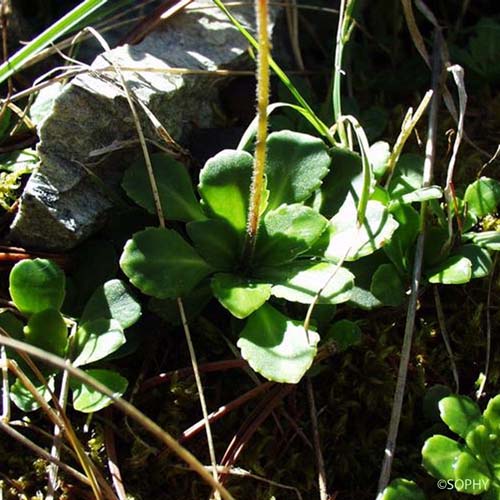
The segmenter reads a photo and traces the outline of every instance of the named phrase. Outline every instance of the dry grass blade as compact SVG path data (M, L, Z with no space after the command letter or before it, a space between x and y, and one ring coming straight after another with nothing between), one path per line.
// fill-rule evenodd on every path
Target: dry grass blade
M118 409L135 421L160 441L167 446L184 461L189 465L191 469L199 474L203 480L207 482L211 487L218 490L224 500L234 500L232 496L224 487L214 480L211 474L207 472L202 464L186 449L179 444L173 437L135 407L114 393L108 388L76 367L66 360L29 344L1 335L0 338L0 344L25 353L32 357L42 360L50 365L69 372L71 376L79 380L90 387L110 398Z

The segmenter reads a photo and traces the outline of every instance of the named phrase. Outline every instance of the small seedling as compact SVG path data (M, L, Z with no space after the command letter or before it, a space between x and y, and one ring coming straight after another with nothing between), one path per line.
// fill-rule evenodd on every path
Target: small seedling
M422 450L423 464L426 470L435 478L449 481L457 491L474 495L482 494L482 498L486 500L498 500L500 496L500 396L496 396L490 400L485 411L481 414L478 405L468 397L456 395L451 395L440 400L439 405L441 418L453 433L457 434L461 439L457 440L441 435L434 435L426 441Z

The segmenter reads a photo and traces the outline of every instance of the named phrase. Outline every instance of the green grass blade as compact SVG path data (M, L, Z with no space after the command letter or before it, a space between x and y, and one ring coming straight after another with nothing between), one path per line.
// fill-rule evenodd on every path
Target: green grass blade
M31 58L84 19L98 8L105 4L109 0L85 0L71 11L40 34L28 44L18 51L0 66L0 83L1 83L18 71Z

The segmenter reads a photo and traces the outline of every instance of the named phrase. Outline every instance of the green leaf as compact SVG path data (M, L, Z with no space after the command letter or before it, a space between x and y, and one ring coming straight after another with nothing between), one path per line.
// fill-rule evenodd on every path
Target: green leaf
M388 262L383 250L378 250L372 254L357 261L346 263L345 267L355 276L355 285L351 292L351 298L348 300L350 305L366 310L371 310L375 308L383 306L383 304L370 292L370 288L373 275L379 266Z
M16 264L13 268L10 274L10 294L17 308L23 313L28 315L42 311L49 308L59 310L63 303L65 292L65 276L61 269L55 264L49 260L43 259L35 259L33 260L24 260Z
M203 278L211 273L212 269L194 250L184 239L173 230L161 228L149 228L137 233L127 242L120 260L120 266L132 283L144 293L159 298L176 298L190 292Z
M417 211L412 207L408 205L399 205L391 208L391 213L399 225L389 241L383 247L384 252L396 267L400 273L404 274L410 269L414 248L414 244L418 235L420 227L420 217Z
M259 270L259 276L262 280L273 284L271 295L294 302L309 304L315 299L317 293L322 291L318 303L323 304L337 304L349 300L354 283L354 276L347 270L334 264L323 262L316 263L311 261L298 261L289 265L272 268L263 268Z
M467 434L466 443L469 448L473 453L481 462L490 464L494 468L495 466L500 469L500 445L499 447L500 435L492 433L490 428L486 425L481 424L476 426Z
M423 179L423 169L424 159L422 156L414 154L403 154L399 159L394 170L394 174L389 185L389 191L393 199L415 191L422 187Z
M400 203L404 204L421 203L421 202L435 199L440 199L443 195L442 189L438 186L428 186L419 188L411 192L404 194L398 198L393 195L393 199L392 203Z
M10 388L10 399L20 410L26 413L37 410L41 406L28 389L23 385L18 378ZM55 377L52 376L47 379L48 384L38 385L40 381L31 381L33 382L37 392L46 403L51 399L51 391L53 392L55 388Z
M309 135L286 130L272 133L268 136L267 143L268 148L266 169L267 187L270 192L268 204L268 209L274 209L284 203L291 204L304 201L320 186L323 178L328 172L331 160L324 144L320 139Z
M164 153L151 154L151 161L161 203L166 219L185 221L199 220L205 218L200 205L195 196L191 180L185 166ZM127 169L123 178L122 185L128 196L138 204L152 214L157 214L150 181L144 157L135 162Z
M370 288L372 294L385 305L395 307L401 305L405 297L405 289L402 281L396 268L393 264L384 264L378 267L378 268L373 276Z
M368 153L368 157L373 169L376 178L379 179L384 175L386 171L388 166L388 162L390 155L390 147L388 143L384 141L379 141L371 145Z
M360 344L362 332L358 325L354 322L345 319L333 323L322 341L327 342L333 341L336 345L338 352L344 352L351 346Z
M451 256L438 266L432 269L428 273L428 279L430 283L455 284L463 284L469 282L472 276L472 263L468 258L458 255Z
M466 258L471 262L471 279L487 277L492 269L492 260L488 250L476 245L468 244L458 248L455 254Z
M115 279L107 282L95 291L86 305L81 318L81 323L83 323L100 318L117 320L120 324L122 329L130 328L141 316L141 307L139 303L128 290L124 283L121 280Z
M212 279L211 286L214 294L221 304L233 314L237 318L242 319L247 317L261 307L269 298L271 294L271 284L259 283L230 274L226 274L218 273Z
M328 221L316 211L309 207L298 204L283 205L276 209L268 212L263 219L258 236L255 254L255 260L261 265L276 265L291 261L301 254L307 251L318 239L328 225Z
M64 357L67 347L67 336L68 334L67 327L61 314L56 309L47 309L43 311L33 314L30 318L27 325L24 329L27 342L31 344L61 357Z
M350 209L356 213L357 207L362 189L363 185L363 171L361 158L358 154L346 149L335 147L331 149L332 165L328 174L323 180L323 184L321 188L322 196L322 201L321 212L325 217L330 218L334 216L341 208Z
M423 465L429 474L436 478L445 479L455 479L455 469L456 463L463 449L461 445L455 441L447 437L440 435L435 435L426 440L422 452L422 461Z
M350 209L341 211L331 219L328 229L329 239L324 254L325 258L335 261L339 261L345 257L347 261L352 261L368 255L385 245L390 239L392 235L399 225L380 202L369 200L367 207L365 219L362 226L358 227L357 223L356 212Z
M459 456L455 464L455 477L454 486L457 491L475 495L482 493L488 490L491 479L490 478L488 469L486 465L482 463L470 453L467 451L463 451Z
M225 150L208 160L200 173L200 182L198 188L207 212L210 216L220 218L227 221L238 233L244 233L246 227L253 162L253 158L248 152L231 150Z
M265 304L249 317L237 343L243 357L255 371L269 380L281 383L298 383L311 365L316 354L319 337L317 333L310 330L306 332L301 322L291 320L269 305Z
M217 219L208 219L201 221L195 221L187 224L186 228L189 236L193 242L195 248L204 259L217 270L233 270L237 264L242 251L242 240L233 227L223 220Z
M73 391L73 406L75 410L85 413L91 413L96 412L112 404L112 399L77 380L71 379L71 387ZM113 371L101 369L93 369L89 370L85 370L86 373L111 390L116 397L121 397L127 389L128 383L126 379L117 373Z
M481 178L469 185L466 190L464 197L464 202L467 204L468 210L478 217L482 217L495 212L497 207L500 203L500 182L490 178L482 177Z
M100 318L83 323L78 329L75 337L74 354L75 358L73 362L73 366L81 366L103 359L127 342L121 325L117 320L111 319Z
M425 500L425 496L422 490L412 481L401 478L397 478L391 482L377 498L377 500Z
M494 231L485 231L487 232L475 233L467 233L472 236L472 241L476 244L484 248L486 248L492 251L500 251L500 232Z
M466 438L468 432L477 425L481 423L481 413L477 404L469 398L465 396L455 395L451 395L441 400L439 404L441 418L451 430L463 438Z
M500 394L490 400L484 413L484 420L491 430L491 431L500 435Z

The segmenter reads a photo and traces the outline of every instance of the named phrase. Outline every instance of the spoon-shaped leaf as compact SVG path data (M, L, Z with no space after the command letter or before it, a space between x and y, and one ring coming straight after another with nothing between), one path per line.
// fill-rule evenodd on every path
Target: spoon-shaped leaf
M29 343L59 356L63 357L66 351L67 345L67 327L60 312L54 309L45 309L47 310L33 314L30 318L27 325L24 329L26 339Z
M132 283L144 293L159 298L176 298L190 292L203 278L211 273L212 269L179 234L172 230L161 228L148 228L135 234L126 244L120 260L120 266Z
M200 173L200 182L198 188L202 198L204 207L210 216L225 219L238 233L243 233L246 228L250 188L252 173L253 158L248 152L232 150L225 150L208 160Z
M109 319L101 318L82 324L78 329L76 334L74 350L75 358L73 362L73 366L82 366L102 359L114 352L125 343L126 339L121 326L119 322L113 319Z
M242 356L256 372L270 380L282 383L298 383L311 365L316 354L319 337L317 333L310 330L306 332L301 322L291 320L266 303L248 318L246 325L241 334L237 344L241 351Z
M276 209L268 212L263 219L257 242L255 260L261 265L276 265L291 261L300 254L306 252L318 239L328 225L328 220L311 208L300 204L282 205Z
M43 259L35 259L33 260L24 260L16 264L13 268L10 274L10 294L17 308L23 313L28 315L42 311L49 308L59 310L63 303L65 292L65 276L61 269L55 264L49 260Z
M130 327L138 320L141 314L141 307L138 301L132 295L122 281L114 278L98 288L93 294L86 305L81 318L81 323L102 318L105 319L113 319L118 321L123 329Z
M317 293L321 291L318 303L323 304L335 304L344 302L349 300L351 296L351 291L354 285L354 276L346 269L331 263L322 262L316 263L309 261L298 261L289 265L272 268L263 268L259 271L259 275L263 280L273 284L272 295L294 302L309 304L315 299Z
M73 391L73 406L75 410L85 413L91 413L96 412L108 406L114 402L110 398L77 380L71 379L71 387ZM102 369L84 370L88 375L92 377L112 391L115 396L120 397L126 391L128 384L127 380L116 372Z
M274 209L284 203L291 204L304 201L321 185L322 180L328 172L331 161L323 141L315 137L309 135L286 130L270 134L267 141L268 153L266 169L267 187L270 192L268 204L268 209Z
M236 317L242 319L250 315L264 304L269 298L271 294L271 284L259 283L230 274L219 273L214 276L211 283L212 290L215 296L223 306L227 309Z

